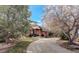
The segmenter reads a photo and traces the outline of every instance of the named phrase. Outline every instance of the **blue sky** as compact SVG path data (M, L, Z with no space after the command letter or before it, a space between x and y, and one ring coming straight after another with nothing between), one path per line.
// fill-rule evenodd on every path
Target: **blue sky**
M39 22L36 24L41 25L42 24L41 19L41 18L43 11L43 7L45 6L41 5L30 5L29 8L32 14L31 16L31 20L34 21Z

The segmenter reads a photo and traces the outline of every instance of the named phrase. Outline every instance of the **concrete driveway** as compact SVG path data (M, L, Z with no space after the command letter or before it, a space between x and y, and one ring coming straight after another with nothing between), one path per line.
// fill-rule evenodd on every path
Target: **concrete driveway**
M39 38L39 40L32 42L28 47L26 51L28 53L72 53L72 51L70 51L58 45L56 42L59 38Z

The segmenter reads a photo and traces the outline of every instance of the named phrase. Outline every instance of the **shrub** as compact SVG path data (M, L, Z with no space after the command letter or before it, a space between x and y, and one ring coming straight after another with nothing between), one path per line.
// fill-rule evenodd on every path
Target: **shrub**
M6 42L5 41L5 40L0 38L0 43Z
M60 34L61 39L64 40L68 40L68 39L62 31Z

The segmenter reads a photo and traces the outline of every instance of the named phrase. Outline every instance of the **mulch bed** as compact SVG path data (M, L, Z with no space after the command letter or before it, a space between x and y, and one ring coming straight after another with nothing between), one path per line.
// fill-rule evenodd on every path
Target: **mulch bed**
M7 50L15 45L16 44L12 44L0 43L1 44L0 47L0 53L6 53Z
M69 45L68 41L65 42L61 40L57 43L62 47L68 49L74 52L79 53L79 48L74 48L70 46L72 45Z

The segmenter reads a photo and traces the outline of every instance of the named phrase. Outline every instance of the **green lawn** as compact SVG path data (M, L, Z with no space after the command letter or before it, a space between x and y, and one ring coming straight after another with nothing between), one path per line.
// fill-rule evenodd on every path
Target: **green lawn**
M12 47L6 52L11 53L22 53L26 52L27 46L33 41L32 38L23 36L18 39L20 39L19 42L17 42L15 46Z

